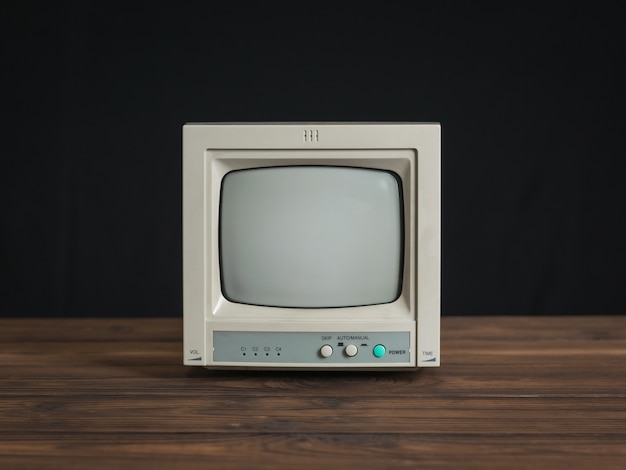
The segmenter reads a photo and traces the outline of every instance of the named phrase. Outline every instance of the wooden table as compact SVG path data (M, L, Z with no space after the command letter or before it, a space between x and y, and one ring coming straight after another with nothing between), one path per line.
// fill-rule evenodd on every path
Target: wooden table
M182 365L181 319L0 319L0 469L115 469L218 469L222 468L277 469L453 468L458 469L626 469L626 316L564 317L443 317L442 322L442 367L414 372L341 372L211 371Z

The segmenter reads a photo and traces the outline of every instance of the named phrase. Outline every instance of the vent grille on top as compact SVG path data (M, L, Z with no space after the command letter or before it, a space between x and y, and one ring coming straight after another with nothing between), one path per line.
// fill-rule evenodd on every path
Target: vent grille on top
M318 142L319 140L319 130L315 129L309 129L303 131L303 138L304 142Z

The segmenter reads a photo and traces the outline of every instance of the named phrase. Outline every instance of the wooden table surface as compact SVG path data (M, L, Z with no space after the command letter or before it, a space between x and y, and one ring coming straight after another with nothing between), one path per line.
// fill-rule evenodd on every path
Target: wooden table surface
M170 469L270 468L311 469L427 468L484 469L530 468L537 469L626 469L626 316L568 317L442 317L442 367L414 372L350 372L212 371L182 365L182 320L176 319L0 319L0 469L93 468Z

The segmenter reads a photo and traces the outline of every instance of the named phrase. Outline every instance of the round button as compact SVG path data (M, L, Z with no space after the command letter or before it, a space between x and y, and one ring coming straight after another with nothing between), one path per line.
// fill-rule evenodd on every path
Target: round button
M358 351L357 345L351 344L345 348L345 354L350 357L353 357L357 355Z
M320 350L320 353L322 357L326 358L330 357L333 353L333 347L327 344L325 345L323 345Z
M375 357L379 358L383 357L386 353L386 347L380 343L373 348L373 353Z

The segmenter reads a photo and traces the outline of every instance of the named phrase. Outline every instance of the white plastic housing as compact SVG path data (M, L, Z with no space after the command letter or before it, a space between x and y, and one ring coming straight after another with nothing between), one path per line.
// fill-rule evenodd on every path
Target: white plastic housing
M300 123L198 124L183 126L183 280L184 364L226 368L251 368L395 369L439 366L440 313L440 125L435 123ZM334 352L345 338L359 338L359 354L335 353L329 360L313 345L319 336L320 349L328 345L322 339L332 337ZM406 354L398 359L405 349L392 347L382 359L368 353L379 334L381 338L407 337ZM221 348L226 337L242 343L227 354L214 351L217 337ZM315 235L316 226L337 227L338 235L331 237L332 229ZM290 279L289 269L299 273L298 279ZM327 294L339 282L346 287ZM273 353L257 357L259 348ZM366 296L358 286L369 283ZM299 269L304 263L312 269L310 273ZM360 218L360 212L369 211L371 217ZM283 247L292 252L282 259ZM294 351L301 346L316 351ZM242 350L240 358L233 356L235 350ZM225 241L220 247L220 227ZM398 354L394 363L390 354ZM227 210L220 215L223 203Z

